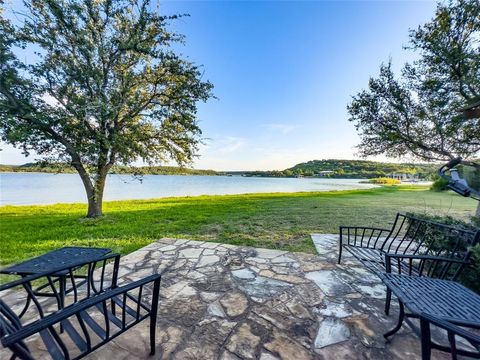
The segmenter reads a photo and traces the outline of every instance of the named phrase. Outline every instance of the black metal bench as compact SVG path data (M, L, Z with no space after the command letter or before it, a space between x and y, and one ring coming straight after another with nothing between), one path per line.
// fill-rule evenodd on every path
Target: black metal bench
M159 298L160 274L155 274L138 281L117 287L118 267L109 265L107 261L118 259L118 254L111 254L93 261L71 264L67 267L61 267L43 274L31 275L4 285L0 286L0 326L0 342L13 353L12 358L35 359L28 346L28 341L39 336L52 359L80 359L100 347L145 319L150 318L150 352L153 356L155 349L155 329ZM70 282L73 296L66 296L64 307L59 309L56 303L60 304L59 283L54 281L61 272ZM33 289L33 284L41 280L47 282L57 301L53 302L48 298L38 296ZM23 289L25 299L30 298L33 304L28 310L22 311L23 319L18 316L9 300L15 301L22 296ZM78 281L75 273L83 269L87 269L87 281Z
M471 231L429 221L412 216L398 213L393 225L390 229L383 228L352 226L341 226L340 230L338 263L340 264L343 249L347 250L370 270L378 275L384 272L392 272L414 276L426 276L443 279L455 280L470 263L471 252L469 248L480 241L480 231ZM385 311L388 315L391 301L391 291L387 289L387 295Z

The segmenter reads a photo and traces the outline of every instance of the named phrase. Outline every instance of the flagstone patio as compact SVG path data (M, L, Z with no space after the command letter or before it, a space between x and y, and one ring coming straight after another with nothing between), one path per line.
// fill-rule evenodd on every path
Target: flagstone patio
M390 343L386 343L382 334L394 326L396 318L395 309L388 318L383 312L385 291L378 279L345 253L342 265L337 265L337 235L311 235L319 255L234 246L216 243L171 239L162 239L121 258L120 283L140 279L153 273L163 273L157 332L157 354L153 357L148 356L148 321L142 323L90 355L88 359L130 359L134 358L191 359L259 359L263 360L286 359L418 359L420 352L419 339L408 329L403 329L395 335ZM444 354L434 353L435 359L450 358ZM36 346L37 355L42 358L42 346Z

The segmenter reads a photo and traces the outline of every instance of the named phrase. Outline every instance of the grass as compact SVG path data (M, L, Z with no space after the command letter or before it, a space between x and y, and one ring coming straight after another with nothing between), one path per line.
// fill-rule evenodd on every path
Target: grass
M399 187L385 187L368 190L306 193L259 194L190 197L106 202L104 206L105 217L97 220L84 219L86 204L63 204L40 206L0 206L0 263L3 267L66 245L109 247L123 254L129 253L161 237L187 238L241 245L256 246L314 253L314 248L309 236L312 232L337 232L340 224L365 225L388 225L397 211L413 211L425 213L441 213L462 218L472 216L477 202L449 193L437 193L422 187L403 186Z

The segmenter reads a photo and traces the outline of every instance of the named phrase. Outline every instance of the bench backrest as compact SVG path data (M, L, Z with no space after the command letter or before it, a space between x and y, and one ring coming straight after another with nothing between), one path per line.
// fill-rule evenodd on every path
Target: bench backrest
M396 217L394 224L390 233L383 245L382 250L388 253L415 255L424 255L439 256L458 259L466 259L470 256L469 249L480 241L480 231L475 231L464 229L454 226L442 224L423 219L413 216L398 213Z
M442 224L419 218L411 215L397 214L395 222L389 235L383 245L382 250L388 253L408 255L419 255L425 258L419 259L398 258L392 265L398 272L411 275L418 275L451 280L456 280L466 268L471 256L471 247L480 242L480 231L475 231L464 229L454 226ZM449 259L450 261L441 259Z

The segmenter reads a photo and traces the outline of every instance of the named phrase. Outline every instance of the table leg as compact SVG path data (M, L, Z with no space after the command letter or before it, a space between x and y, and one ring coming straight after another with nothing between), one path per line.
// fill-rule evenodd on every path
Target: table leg
M66 280L66 276L63 276L63 275L59 277L59 310L63 309L65 306L65 296ZM60 323L60 331L62 334L64 330L63 325L64 324Z
M399 331L403 323L403 321L405 317L404 307L403 303L399 300L399 305L400 307L399 312L399 316L397 324L394 328L383 335L386 339L394 334Z
M430 360L431 358L431 344L430 323L426 320L422 318L420 320L421 344L422 360Z
M25 314L29 307L31 300L31 296L27 291L27 297L25 306L21 312L18 316L20 318L22 318L24 314Z

